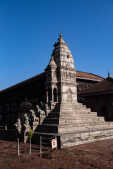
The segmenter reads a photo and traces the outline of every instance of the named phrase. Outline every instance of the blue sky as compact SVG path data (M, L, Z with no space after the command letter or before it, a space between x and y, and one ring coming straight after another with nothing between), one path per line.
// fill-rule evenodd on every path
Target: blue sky
M59 31L63 33L64 40L68 43L69 47L71 50L75 61L75 65L78 70L94 73L106 77L108 70L113 77L113 0L0 0L0 89L6 88L19 82L31 77L44 71L45 68L49 61L50 56L52 52L54 42L57 40Z

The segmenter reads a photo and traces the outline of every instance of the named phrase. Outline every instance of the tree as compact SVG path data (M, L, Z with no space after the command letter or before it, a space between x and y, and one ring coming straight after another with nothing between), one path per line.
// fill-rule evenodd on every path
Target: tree
M31 156L31 140L34 133L34 132L31 128L28 133L29 138L30 142L30 149L29 153Z

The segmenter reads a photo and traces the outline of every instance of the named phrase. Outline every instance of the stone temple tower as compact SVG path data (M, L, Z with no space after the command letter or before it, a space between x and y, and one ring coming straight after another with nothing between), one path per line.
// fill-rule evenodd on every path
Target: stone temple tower
M66 43L63 39L61 33L56 43L54 45L54 49L52 53L50 61L46 69L45 68L46 80L45 84L46 88L46 109L47 115L44 121L43 120L43 124L39 125L38 132L50 140L54 137L57 137L57 139L61 147L70 146L86 143L99 140L113 138L113 123L111 122L106 122L104 121L104 117L98 117L96 112L91 112L91 109L82 104L77 102L77 91L76 74L76 70L74 66L74 61L71 53Z
M57 103L61 103L59 104L66 103L70 103L68 102L75 103L77 100L77 96L76 77L76 70L75 70L73 57L66 43L63 39L62 34L60 34L58 40L54 45L54 49L52 53L50 62L47 67L46 70L47 74L46 89L47 93L46 98L47 96L47 101L48 109L53 109L56 104Z
M48 130L49 134L53 134L53 133L60 137L61 142L62 141L63 146L63 142L62 137L64 129L66 130L67 126L65 124L65 119L69 120L69 116L73 118L75 107L73 106L77 104L77 93L76 74L76 70L74 64L74 60L71 52L68 47L66 42L63 39L62 34L59 34L59 36L57 42L55 42L54 47L49 64L45 70L46 74L46 80L45 84L46 88L46 111L48 116L45 121L44 125L46 125L46 129Z

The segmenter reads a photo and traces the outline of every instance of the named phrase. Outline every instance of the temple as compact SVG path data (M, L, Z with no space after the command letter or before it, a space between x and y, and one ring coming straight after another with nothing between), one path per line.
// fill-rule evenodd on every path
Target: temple
M39 118L39 123L35 121L31 124L33 124L32 128L34 128L43 138L51 140L54 137L56 137L59 145L59 147L71 146L85 143L99 140L113 138L113 119L112 102L113 98L112 96L113 90L112 85L113 81L110 76L106 79L97 75L91 73L79 71L75 69L74 60L72 54L67 44L64 40L61 33L54 45L54 46L49 63L46 67L44 72L20 83L1 91L0 92L0 125L7 126L8 130L14 129L14 125L19 117L26 117L21 115L23 111L23 115L27 111L31 111L33 116ZM43 112L42 116L38 114L40 111L37 113L38 110L42 110ZM27 123L31 123L27 117Z

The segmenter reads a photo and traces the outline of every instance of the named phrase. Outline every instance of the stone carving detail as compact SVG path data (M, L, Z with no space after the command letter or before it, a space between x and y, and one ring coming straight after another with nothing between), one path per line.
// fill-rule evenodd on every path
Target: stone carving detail
M32 126L34 132L39 123L39 119L38 114L37 116L35 112L32 108L30 111L31 112Z
M26 143L28 138L28 133L31 128L29 121L29 118L26 112L24 115L24 143Z
M39 124L42 124L44 119L45 119L46 115L44 111L38 106L40 105L36 105L37 111L39 114Z
M34 132L39 124L41 125L46 116L44 111L38 106L40 105L36 105L36 110L31 109L27 112L22 112L20 116L21 117L18 117L17 121L14 125L16 126L16 129L19 135L23 135L24 143L26 143L28 138L28 133L31 128Z
M16 123L15 124L17 131L19 134L21 133L22 129L21 119L19 118L18 118Z
M75 81L75 74L68 71L64 71L62 74L62 80L70 80Z

